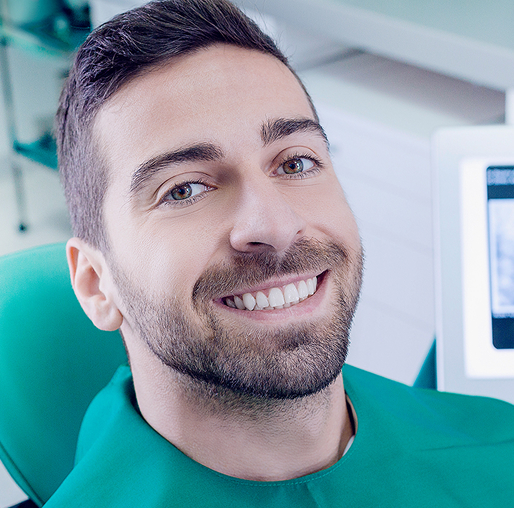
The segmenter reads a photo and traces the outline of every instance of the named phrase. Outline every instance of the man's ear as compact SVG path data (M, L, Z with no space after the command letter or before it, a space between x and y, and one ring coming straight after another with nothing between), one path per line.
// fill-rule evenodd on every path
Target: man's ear
M72 238L67 242L66 250L72 285L78 300L85 312L97 328L107 331L113 331L119 329L123 321L123 317L116 303L116 293L110 272L107 266L104 255L98 250L93 248L79 238Z

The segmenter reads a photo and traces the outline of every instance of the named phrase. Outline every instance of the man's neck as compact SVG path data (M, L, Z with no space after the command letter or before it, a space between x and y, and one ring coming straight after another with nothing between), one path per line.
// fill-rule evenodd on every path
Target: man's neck
M172 373L164 366L141 370L132 366L138 403L143 417L162 436L195 461L226 475L244 479L260 481L276 481L296 478L330 467L341 457L346 446L354 432L347 408L343 384L341 375L322 392L297 399L280 400L243 397L234 395L229 392L212 389L208 392L201 388L186 384L179 374Z

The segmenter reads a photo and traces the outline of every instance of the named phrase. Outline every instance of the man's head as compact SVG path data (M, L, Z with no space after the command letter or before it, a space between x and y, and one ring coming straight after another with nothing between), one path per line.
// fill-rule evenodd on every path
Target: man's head
M131 355L132 369L150 371L155 361L188 379L245 394L270 398L298 397L321 390L337 377L345 360L350 325L360 289L361 251L357 228L331 164L327 140L304 88L280 56L260 49L219 41L179 56L169 57L126 80L98 107L89 127L96 159L105 165L105 177L101 215L108 247L104 252L86 238L71 240L68 249L74 289L88 315L101 329L121 328L129 352L145 350L145 354ZM75 142L71 131L63 133L62 154Z

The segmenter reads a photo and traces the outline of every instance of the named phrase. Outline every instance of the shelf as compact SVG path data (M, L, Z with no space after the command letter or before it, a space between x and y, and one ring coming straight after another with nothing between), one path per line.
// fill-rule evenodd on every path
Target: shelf
M70 56L80 44L84 41L90 30L73 28L68 30L63 30L63 34L58 34L53 28L53 23L26 25L22 27L18 27L4 22L0 22L0 36L6 39L9 44L19 47L27 51L55 57L66 58Z
M46 122L55 115L62 78L67 74L73 53L89 34L89 28L80 29L72 26L73 16L62 11L46 22L16 26L9 23L0 17L0 73L5 112L4 119L6 124L10 147L10 161L12 170L18 216L18 228L20 232L25 231L28 226L25 192L22 175L22 167L16 159L19 155L43 165L52 170L58 170L56 143ZM37 125L28 134L19 128L25 118L30 118L31 126Z
M18 137L17 120L13 103L15 90L12 81L11 68L14 63L9 63L6 48L10 46L21 49L25 53L32 55L37 59L48 57L64 61L66 67L71 56L75 50L85 39L89 33L88 29L73 28L65 24L59 34L54 28L59 25L55 18L49 22L20 26L16 26L0 21L0 39L3 46L3 90L12 149L16 153L46 166L51 169L57 170L56 143L50 133L46 133L38 139L30 142L20 142Z
M56 144L54 139L50 134L46 134L42 138L31 143L23 143L15 142L13 148L15 152L31 160L44 165L51 169L57 170L58 168Z

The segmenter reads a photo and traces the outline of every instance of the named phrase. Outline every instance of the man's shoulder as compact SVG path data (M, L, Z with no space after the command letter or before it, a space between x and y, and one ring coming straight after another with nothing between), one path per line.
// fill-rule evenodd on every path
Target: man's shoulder
M504 401L488 397L465 395L409 386L348 365L343 370L345 388L355 407L362 407L363 417L386 420L388 424L411 436L419 433L427 439L431 438L441 446L448 445L463 445L475 443L490 444L514 441L514 406Z

